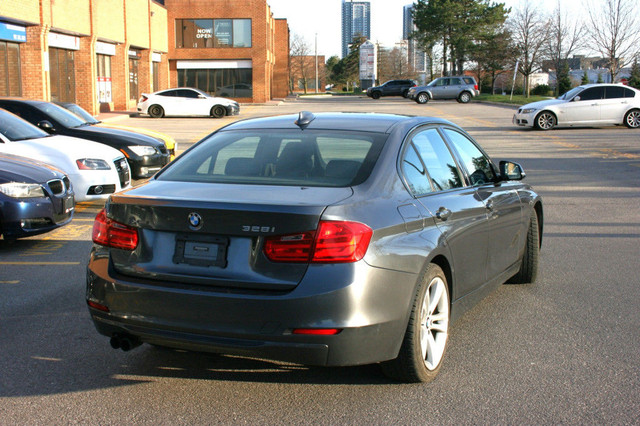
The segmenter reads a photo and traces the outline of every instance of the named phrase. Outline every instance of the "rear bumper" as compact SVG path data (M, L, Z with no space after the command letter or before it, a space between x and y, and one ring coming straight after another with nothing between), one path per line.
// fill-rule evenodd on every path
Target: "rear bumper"
M109 265L108 257L98 248L92 252L87 275L87 300L107 306L109 313L89 308L97 331L104 335L127 334L147 343L183 349L260 357L312 365L338 366L366 364L388 360L396 357L403 339L413 295L416 275L373 268L363 262L347 265L326 265L310 267L300 284L290 292L235 291L157 282L135 282L114 272ZM334 336L292 334L295 328L338 328L342 331Z

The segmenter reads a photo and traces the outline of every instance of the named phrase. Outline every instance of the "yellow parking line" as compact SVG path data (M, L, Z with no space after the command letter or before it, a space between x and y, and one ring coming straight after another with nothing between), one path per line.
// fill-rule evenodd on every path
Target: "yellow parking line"
M69 266L80 265L80 262L44 262L40 261L32 262L9 261L7 262L0 262L0 265L12 265L23 266L27 265L48 266L52 265L55 266Z
M21 282L18 280L15 280L11 281L0 281L0 284L18 284Z

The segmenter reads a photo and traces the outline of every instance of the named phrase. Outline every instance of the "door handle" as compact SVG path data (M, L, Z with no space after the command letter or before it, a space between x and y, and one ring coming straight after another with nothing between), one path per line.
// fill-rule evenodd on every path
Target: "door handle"
M444 207L440 207L438 211L436 212L435 216L439 219L443 221L446 221L452 214L451 210L448 209Z
M493 212L494 208L494 204L493 200L489 200L486 204L486 207L488 210Z

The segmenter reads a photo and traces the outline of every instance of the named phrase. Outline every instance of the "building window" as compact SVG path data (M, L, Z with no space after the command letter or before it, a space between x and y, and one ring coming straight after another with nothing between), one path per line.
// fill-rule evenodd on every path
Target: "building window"
M0 96L21 96L20 53L20 48L19 44L0 41Z
M215 96L219 96L237 98L252 98L252 69L178 69L178 86L183 87L194 87Z
M129 100L138 100L139 91L139 84L138 80L139 70L139 61L141 57L141 52L137 50L131 49L129 51Z
M112 102L112 86L111 63L111 56L99 54L97 54L97 65L98 101L101 103L107 103Z
M251 47L251 19L176 19L176 48L206 48Z
M160 75L159 67L160 63L158 62L153 62L152 68L153 74L153 90L154 92L160 90L159 87L160 87L159 80L159 73Z
M68 102L75 103L75 80L74 51L51 47L49 49L49 68L50 74L51 96L52 101L57 102Z

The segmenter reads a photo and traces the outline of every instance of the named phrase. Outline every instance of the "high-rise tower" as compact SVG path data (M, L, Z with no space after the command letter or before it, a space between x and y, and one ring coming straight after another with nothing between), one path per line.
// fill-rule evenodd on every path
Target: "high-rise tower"
M349 52L349 46L355 37L363 37L370 38L370 25L371 21L370 14L370 2L366 1L362 1L342 0L342 58L346 57Z

